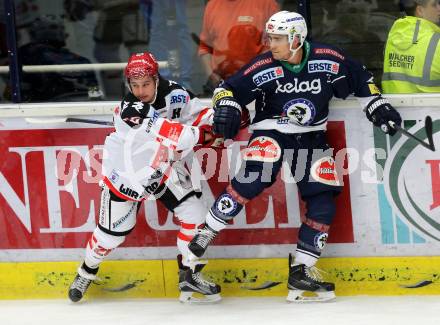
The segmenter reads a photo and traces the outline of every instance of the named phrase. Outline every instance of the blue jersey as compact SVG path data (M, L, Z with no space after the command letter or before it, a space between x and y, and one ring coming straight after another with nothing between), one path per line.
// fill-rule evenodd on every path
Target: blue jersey
M242 107L255 100L256 115L252 122L252 129L275 129L285 133L300 133L326 129L327 120L329 111L329 102L333 97L345 99L348 95L352 94L358 97L368 97L380 95L378 88L374 85L372 74L360 63L348 57L338 49L326 45L310 42L304 42L304 57L301 64L294 66L283 61L275 60L270 52L259 55L223 83L221 87L232 90L234 97Z

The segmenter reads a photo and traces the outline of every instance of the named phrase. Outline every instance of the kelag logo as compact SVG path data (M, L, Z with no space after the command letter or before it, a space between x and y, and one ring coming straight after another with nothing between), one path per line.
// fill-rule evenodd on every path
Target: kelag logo
M399 219L410 229L414 231L412 235L413 240L393 240L399 243L422 242L426 239L430 238L440 241L440 151L433 152L428 150L405 136L401 136L394 144L389 152L384 168L383 184L379 186L379 196L384 193L390 208L389 212L383 198L379 197L381 212L381 222L384 229L387 224L386 219L388 214L393 211ZM426 134L422 123L418 123L408 130L418 137L426 141ZM433 133L434 143L440 144L440 119L433 122ZM380 142L379 136L375 131L375 143ZM392 243L385 237L381 234L384 243ZM399 237L399 229L396 225L397 237Z

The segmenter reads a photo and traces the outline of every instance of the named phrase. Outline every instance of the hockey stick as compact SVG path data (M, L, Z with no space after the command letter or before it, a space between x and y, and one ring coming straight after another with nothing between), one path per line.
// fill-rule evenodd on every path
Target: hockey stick
M393 128L410 138L414 139L416 141L426 148L430 150L435 152L435 147L433 142L432 125L432 120L430 116L426 116L425 121L425 129L428 141L428 143L425 142L421 139L417 137L403 128L391 121L389 121L389 125ZM384 130L386 126L387 125L382 125L382 129Z
M429 285L433 283L433 281L429 280L423 280L414 284L406 285L400 285L401 288L407 288L411 289L416 288L420 288Z
M262 285L254 287L244 286L241 287L241 289L255 291L268 289L276 286L282 283L282 282L267 281L262 284Z
M50 117L48 118L25 118L25 121L29 123L36 124L58 123L75 122L82 123L95 124L102 125L113 126L113 122L103 121L99 120L87 119L79 118L67 117Z
M83 123L96 124L103 125L112 126L114 125L113 122L97 120L90 119L74 118L68 118L67 117L66 122L74 122Z

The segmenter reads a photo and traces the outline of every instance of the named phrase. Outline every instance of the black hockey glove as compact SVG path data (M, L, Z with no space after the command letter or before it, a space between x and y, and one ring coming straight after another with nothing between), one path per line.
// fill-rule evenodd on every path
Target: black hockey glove
M213 98L214 116L214 125L213 129L215 134L221 135L226 139L233 139L237 134L239 130L241 122L241 107L239 103L234 99L231 91L223 89L215 94Z
M367 106L365 110L368 120L372 122L376 126L380 127L384 133L388 134L392 136L396 133L396 129L391 126L394 124L401 125L402 121L400 114L395 110L387 100L379 96L371 101Z

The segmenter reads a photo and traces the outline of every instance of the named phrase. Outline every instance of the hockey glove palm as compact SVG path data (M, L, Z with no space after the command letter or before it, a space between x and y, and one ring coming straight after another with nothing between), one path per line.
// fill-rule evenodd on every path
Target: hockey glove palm
M365 111L368 119L370 121L376 126L380 127L384 133L388 134L392 136L396 133L396 129L392 127L393 123L400 126L402 122L401 116L391 105L387 100L381 97L377 97L370 102L367 106Z
M233 139L237 134L239 130L241 122L241 107L239 103L235 100L231 91L223 89L219 91L215 94L213 98L214 114L214 133L221 135L226 139Z

